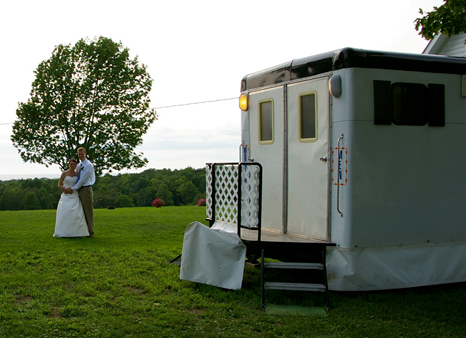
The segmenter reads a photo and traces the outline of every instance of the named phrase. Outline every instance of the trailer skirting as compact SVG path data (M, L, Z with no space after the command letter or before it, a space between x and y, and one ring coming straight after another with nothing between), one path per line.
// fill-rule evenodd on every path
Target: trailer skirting
M380 290L415 287L466 281L466 241L453 241L447 242L359 248L344 248L336 246L327 248L327 270L329 289L336 291L361 291Z

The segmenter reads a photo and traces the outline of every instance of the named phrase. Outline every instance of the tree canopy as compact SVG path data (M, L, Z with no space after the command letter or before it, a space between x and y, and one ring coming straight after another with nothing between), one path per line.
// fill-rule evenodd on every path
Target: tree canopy
M138 174L119 174L115 176L107 174L97 177L96 183L93 187L94 193L94 208L106 208L110 206L120 207L149 206L157 198L163 199L166 206L195 205L201 199L206 199L206 172L204 168L196 169L189 167L181 170L161 169L148 169ZM0 210L19 210L52 209L56 208L62 192L57 185L58 179L35 178L18 180L0 181Z
M17 149L23 161L48 165L57 164L64 170L67 166L69 159L75 157L77 148L83 145L87 150L88 157L93 163L97 173L107 170L120 170L126 168L141 168L148 162L142 153L136 153L133 149L142 143L142 137L157 118L157 113L149 108L152 80L144 65L140 65L137 56L131 59L128 49L108 38L101 37L92 41L81 39L74 45L57 45L50 58L40 63L36 70L30 97L26 103L19 103L16 112L17 118L13 126L12 142Z
M415 27L421 36L430 41L437 34L441 33L449 37L453 35L456 35L466 31L466 0L444 0L445 3L439 7L434 7L434 11L426 12L420 8L419 13L424 16L415 20Z

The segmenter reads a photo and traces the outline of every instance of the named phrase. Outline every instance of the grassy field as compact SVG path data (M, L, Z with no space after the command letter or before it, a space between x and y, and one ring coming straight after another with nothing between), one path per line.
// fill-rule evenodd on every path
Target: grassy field
M260 307L260 270L246 266L242 290L226 291L213 287L179 280L179 266L168 263L181 252L184 230L189 222L205 220L205 207L186 207L99 209L95 211L95 238L53 238L55 211L34 211L0 212L0 337L466 337L466 283L461 284L394 291L362 293L330 293L332 309L326 316L281 316L266 314ZM283 304L306 306L322 306L322 295L271 292L266 300Z

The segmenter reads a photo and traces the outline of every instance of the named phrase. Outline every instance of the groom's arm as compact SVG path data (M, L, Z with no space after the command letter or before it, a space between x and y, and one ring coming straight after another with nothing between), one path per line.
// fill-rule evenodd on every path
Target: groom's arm
M89 164L84 167L84 171L80 166L78 170L81 170L81 173L80 178L76 184L70 188L74 191L82 187L84 184L89 178L91 174L91 171L94 170L92 164Z

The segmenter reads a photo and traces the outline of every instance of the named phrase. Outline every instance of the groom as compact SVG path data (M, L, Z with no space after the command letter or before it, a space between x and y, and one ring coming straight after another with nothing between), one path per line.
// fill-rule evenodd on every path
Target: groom
M78 173L78 180L75 185L67 189L69 193L71 193L76 190L78 190L80 200L81 200L87 224L89 233L89 237L94 237L94 227L93 204L93 191L92 186L95 182L95 177L94 166L87 158L86 148L80 147L77 151L80 162L77 167Z

